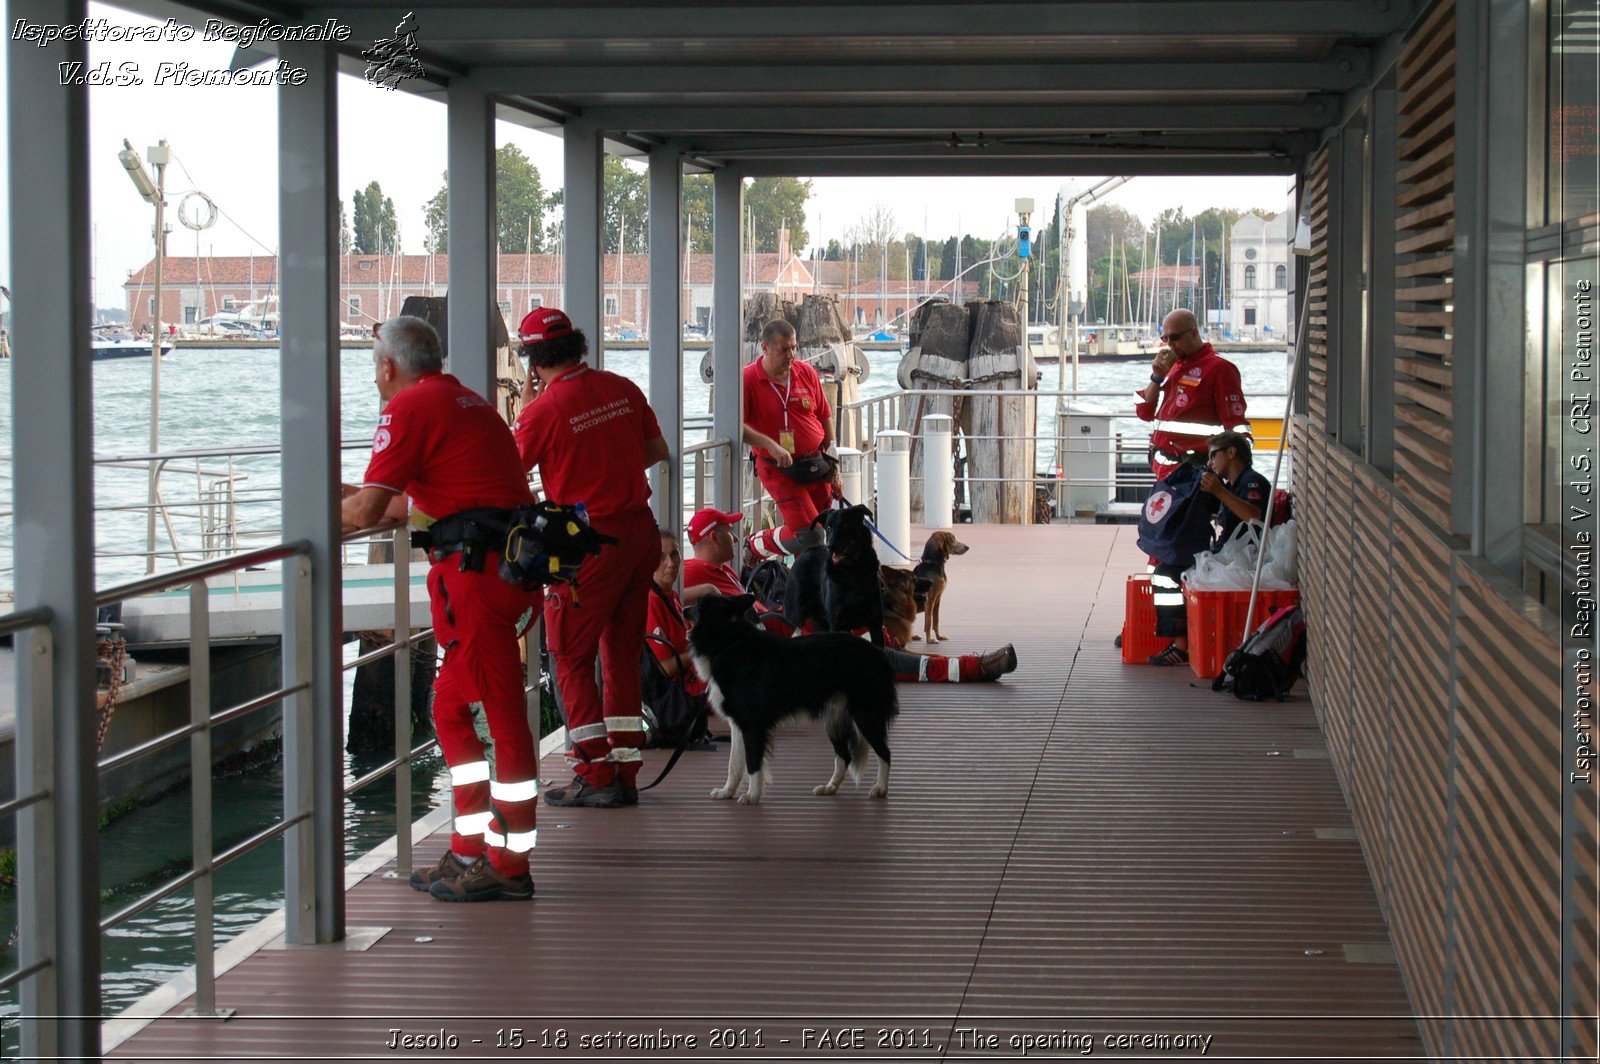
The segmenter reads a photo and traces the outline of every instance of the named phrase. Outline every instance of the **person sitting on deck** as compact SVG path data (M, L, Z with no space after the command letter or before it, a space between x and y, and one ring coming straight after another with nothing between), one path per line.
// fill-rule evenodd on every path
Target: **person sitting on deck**
M735 596L746 593L731 565L735 540L732 530L742 518L737 514L703 508L690 519L688 530L695 556L684 563L684 601L692 603L709 594ZM999 649L980 655L949 656L911 653L892 645L886 645L884 651L900 682L962 682L993 681L1017 669L1017 656L1013 645L1008 644ZM786 636L795 634L794 629L776 612L764 612L758 603L757 608L759 620L769 631Z
M689 653L688 628L683 605L676 588L682 558L677 535L663 528L660 532L662 559L654 574L647 615L645 647L655 660L662 676L673 683L680 683L691 707L702 711L708 696L709 684L697 672ZM713 749L708 731L688 742L688 749ZM644 687L645 702L655 708L650 688ZM662 691L663 699L671 693Z

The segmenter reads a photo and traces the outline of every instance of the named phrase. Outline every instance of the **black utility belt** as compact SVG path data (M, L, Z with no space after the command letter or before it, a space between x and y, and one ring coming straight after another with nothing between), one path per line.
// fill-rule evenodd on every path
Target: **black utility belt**
M458 554L462 555L462 571L481 571L488 554L502 550L509 530L516 521L517 510L502 508L477 508L457 512L438 520L425 529L412 530L411 546L427 550L430 560L436 563Z

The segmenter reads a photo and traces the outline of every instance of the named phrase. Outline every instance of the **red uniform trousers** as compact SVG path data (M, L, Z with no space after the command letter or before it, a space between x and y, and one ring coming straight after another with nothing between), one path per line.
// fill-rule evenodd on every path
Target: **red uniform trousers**
M498 577L499 553L488 553L482 572L461 572L459 554L433 564L427 579L436 638L446 652L434 684L433 714L440 747L450 768L455 815L451 850L468 860L485 854L500 873L513 876L528 872L528 854L535 845L538 765L537 745L529 727L525 692L525 671L517 640L517 622L527 611L539 609L543 592L519 589ZM473 726L473 702L482 703L494 748L493 780L484 745Z
M647 618L649 589L660 560L660 532L649 509L629 513L592 518L593 528L622 541L585 560L578 572L576 597L570 585L553 586L545 601L546 636L566 714L570 748L566 756L576 774L598 788L618 780L633 786L643 761L639 749L643 739L639 666ZM594 666L598 652L604 683L604 703L597 688Z
M783 519L783 528L757 531L749 537L750 545L759 557L774 557L792 553L779 542L792 540L796 534L809 528L816 517L829 508L833 497L831 482L823 481L805 485L797 484L767 459L757 456L755 465L758 478L777 506Z

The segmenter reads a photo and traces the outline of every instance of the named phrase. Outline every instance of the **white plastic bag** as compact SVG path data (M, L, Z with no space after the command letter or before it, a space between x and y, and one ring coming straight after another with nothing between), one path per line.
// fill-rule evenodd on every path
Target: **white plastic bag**
M1297 525L1293 519L1282 525L1273 527L1268 542L1266 556L1262 566L1262 587L1272 589L1297 588Z
M1255 577L1256 561L1261 542L1262 524L1258 521L1246 521L1237 525L1225 543L1215 552L1202 552L1196 555L1195 565L1183 575L1184 586L1191 591L1250 591ZM1296 537L1294 521L1275 527L1270 531L1266 559L1262 562L1260 590L1286 590L1296 586Z

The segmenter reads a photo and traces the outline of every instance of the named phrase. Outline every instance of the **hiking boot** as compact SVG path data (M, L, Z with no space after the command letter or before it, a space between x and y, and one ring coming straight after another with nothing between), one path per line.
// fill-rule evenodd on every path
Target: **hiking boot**
M1007 644L1003 647L979 657L980 679L986 681L998 680L1002 676L1014 671L1018 666L1017 654L1012 644Z
M534 885L529 873L514 877L506 876L496 871L486 858L479 858L463 872L452 878L437 880L428 890L435 899L450 902L472 902L502 900L528 900L534 895Z
M1115 638L1113 642L1113 647L1120 649L1123 645L1123 636L1120 632Z
M1163 666L1184 665L1189 663L1189 656L1186 650L1179 648L1175 641L1161 652L1148 658L1148 664L1155 666Z
M451 850L447 850L436 865L431 868L414 870L410 877L410 886L415 890L428 891L434 883L459 876L471 866L472 862L458 856Z
M635 806L639 804L639 791L637 787L618 778L613 782L619 797L619 805Z
M601 787L595 786L580 776L576 776L567 786L544 792L544 800L549 806L564 807L617 808L627 803L614 782Z

